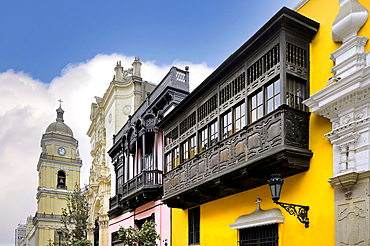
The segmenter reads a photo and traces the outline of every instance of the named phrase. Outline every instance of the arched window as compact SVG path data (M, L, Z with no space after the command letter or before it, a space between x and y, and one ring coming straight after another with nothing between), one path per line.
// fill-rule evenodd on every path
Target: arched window
M66 175L64 171L60 170L59 172L58 170L57 179L58 177L57 182L57 188L60 189L58 188L62 189L66 189Z

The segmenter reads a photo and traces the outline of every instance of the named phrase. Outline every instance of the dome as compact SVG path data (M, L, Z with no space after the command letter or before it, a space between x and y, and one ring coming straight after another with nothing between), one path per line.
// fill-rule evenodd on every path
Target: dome
M45 133L54 132L60 133L72 136L73 138L73 133L70 127L64 123L63 116L64 112L62 108L60 107L56 110L57 114L57 117L56 122L51 123L47 128L45 132Z

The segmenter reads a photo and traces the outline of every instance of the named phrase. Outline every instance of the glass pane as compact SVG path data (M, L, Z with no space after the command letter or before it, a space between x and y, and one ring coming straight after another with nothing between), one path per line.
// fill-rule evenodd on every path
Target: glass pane
M252 110L251 115L251 121L253 122L257 120L257 116L256 113L257 111L256 110Z
M279 107L280 105L280 95L276 95L278 96L275 96L274 100L275 104L275 108Z
M274 83L274 93L275 95L279 93L280 93L280 79L278 80Z
M257 113L259 119L260 118L263 116L263 107L261 106L259 107L258 108L258 115Z
M262 92L258 93L257 95L258 99L257 97L258 105L261 105L263 103L263 99Z
M240 129L240 119L236 121L235 124L235 131L241 130Z
M240 118L240 106L238 106L235 110L235 115L237 119Z
M273 105L273 99L271 99L267 101L267 113L269 113L274 110Z
M272 84L268 86L267 89L267 99L271 98L273 95L273 84Z
M241 119L241 127L242 129L245 125L245 116L243 115Z
M258 96L253 96L251 99L251 104L252 106L250 107L255 108L256 106L256 97Z

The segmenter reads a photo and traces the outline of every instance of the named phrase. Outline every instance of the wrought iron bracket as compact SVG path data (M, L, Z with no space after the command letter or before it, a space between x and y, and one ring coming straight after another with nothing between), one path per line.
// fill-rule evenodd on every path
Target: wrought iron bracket
M309 222L308 215L309 206L305 206L293 204L278 202L276 201L275 203L279 205L283 208L291 215L296 216L298 220L302 223L304 223L306 228L310 227L309 226Z

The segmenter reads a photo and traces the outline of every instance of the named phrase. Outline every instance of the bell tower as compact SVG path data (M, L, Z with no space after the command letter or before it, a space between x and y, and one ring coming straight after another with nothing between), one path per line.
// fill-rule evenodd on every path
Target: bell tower
M37 167L39 179L37 191L37 211L33 219L34 235L33 235L34 245L46 246L50 241L55 241L57 237L56 229L61 228L60 217L62 213L62 208L66 208L68 195L72 194L76 184L80 186L80 170L82 166L82 161L79 155L78 146L78 141L73 137L73 133L70 127L65 124L63 117L64 111L61 106L61 100L59 100L60 104L57 110L57 116L56 121L51 123L47 128L41 139L41 146L42 150Z

